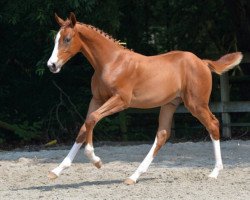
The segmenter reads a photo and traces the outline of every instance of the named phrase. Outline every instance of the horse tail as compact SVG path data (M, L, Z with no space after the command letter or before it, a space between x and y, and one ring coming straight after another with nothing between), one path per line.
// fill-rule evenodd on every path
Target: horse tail
M237 52L233 53L227 54L223 56L218 60L217 61L207 60L202 60L208 64L208 66L212 72L214 72L218 74L221 74L231 69L240 63L243 57L242 53L241 52Z

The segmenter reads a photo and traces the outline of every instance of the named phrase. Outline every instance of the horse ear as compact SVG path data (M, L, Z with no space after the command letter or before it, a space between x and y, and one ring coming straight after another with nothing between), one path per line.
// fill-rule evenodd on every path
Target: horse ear
M69 19L71 22L72 27L74 27L77 21L76 20L75 14L72 12L70 12Z
M62 20L55 12L55 19L57 23L61 26L63 26L64 22L63 18Z

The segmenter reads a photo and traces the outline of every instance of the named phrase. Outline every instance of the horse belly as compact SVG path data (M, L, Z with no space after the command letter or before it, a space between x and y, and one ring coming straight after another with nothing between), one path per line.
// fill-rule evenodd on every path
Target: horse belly
M130 107L135 108L149 108L158 107L168 103L169 102L176 98L180 96L180 85L178 81L169 81L165 80L163 81L158 81L148 82L148 81L144 84L142 84L140 88L134 90L133 93L131 101Z

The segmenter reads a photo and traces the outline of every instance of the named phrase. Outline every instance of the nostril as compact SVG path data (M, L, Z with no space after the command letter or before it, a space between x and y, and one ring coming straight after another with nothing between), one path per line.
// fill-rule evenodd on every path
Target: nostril
M52 68L55 69L56 69L56 67L55 63L52 63Z
M56 64L51 62L49 62L48 61L47 66L52 69L56 69Z

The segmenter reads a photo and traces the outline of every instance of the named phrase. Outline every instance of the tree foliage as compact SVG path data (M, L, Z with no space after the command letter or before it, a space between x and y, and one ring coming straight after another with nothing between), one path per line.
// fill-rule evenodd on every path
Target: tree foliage
M75 12L78 20L85 23L91 24L109 33L119 40L126 42L127 47L146 55L152 55L177 49L191 51L202 57L213 57L217 55L236 50L249 51L248 41L250 32L249 14L250 2L243 0L219 0L215 1L209 0L200 1L192 0L135 0L105 0L101 1L95 0L60 0L56 1L46 0L42 1L38 0L1 0L0 5L0 41L1 47L0 62L0 120L21 128L25 131L33 127L35 132L44 133L43 141L58 138L62 139L74 138L77 131L84 119L91 95L90 88L90 79L93 72L92 68L83 56L78 55L69 62L61 74L53 75L47 70L46 63L52 51L54 37L59 27L54 20L54 12L65 19L71 11ZM117 115L111 120L107 119L102 123L98 125L96 132L104 133L101 138L110 137L110 132L119 132L119 121ZM37 138L28 136L21 131L14 136L0 126L0 142L15 140L23 140L30 141ZM118 139L121 135L111 135Z

